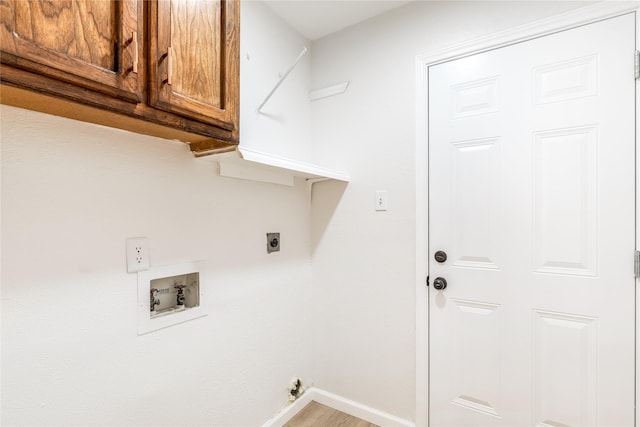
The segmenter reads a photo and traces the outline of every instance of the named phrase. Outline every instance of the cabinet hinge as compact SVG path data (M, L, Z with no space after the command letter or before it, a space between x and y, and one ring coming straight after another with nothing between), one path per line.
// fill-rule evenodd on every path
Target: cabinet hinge
M640 79L640 51L638 50L635 51L634 67L635 79Z
M640 251L638 250L637 249L634 253L634 273L636 278L639 278L640 276Z

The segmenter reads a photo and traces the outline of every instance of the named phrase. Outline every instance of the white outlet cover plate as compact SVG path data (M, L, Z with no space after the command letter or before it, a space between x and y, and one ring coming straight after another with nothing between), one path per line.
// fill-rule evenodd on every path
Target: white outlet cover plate
M127 239L126 244L127 269L128 273L131 273L148 270L150 265L149 258L149 243L147 237L140 237L136 238Z

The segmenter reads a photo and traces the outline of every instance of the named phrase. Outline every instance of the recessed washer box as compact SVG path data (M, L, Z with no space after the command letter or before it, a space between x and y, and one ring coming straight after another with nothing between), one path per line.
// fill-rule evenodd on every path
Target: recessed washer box
M168 266L152 267L146 271L138 272L138 336L157 330L175 325L207 315L207 308L203 283L202 262L195 262Z

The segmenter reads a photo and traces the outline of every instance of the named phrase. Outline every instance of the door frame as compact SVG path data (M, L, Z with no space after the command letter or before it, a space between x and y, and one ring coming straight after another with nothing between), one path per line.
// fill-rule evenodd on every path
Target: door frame
M636 49L640 49L640 3L636 1L609 2L605 1L482 37L456 45L429 51L416 55L415 60L416 86L415 173L416 183L416 274L415 278L416 296L416 386L415 419L417 427L428 426L429 380L429 367L428 363L429 351L429 293L425 281L428 274L428 147L429 140L428 115L428 68L440 63L515 44L568 29L633 12L636 16ZM640 249L640 154L638 147L638 137L640 133L640 80L636 80L636 218L636 249ZM640 394L640 317L637 312L640 305L640 292L636 292L636 411L635 422L637 427L640 420L640 406L637 401ZM640 279L636 278L636 289L640 284Z

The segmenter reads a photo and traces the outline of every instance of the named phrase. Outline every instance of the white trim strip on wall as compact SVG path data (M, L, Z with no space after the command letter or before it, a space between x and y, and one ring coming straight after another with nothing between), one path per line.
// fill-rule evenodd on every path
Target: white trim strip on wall
M297 414L308 404L314 399L312 397L314 388L311 388L306 391L293 402L291 403L279 412L271 419L262 425L262 427L281 427L293 418Z
M428 274L428 98L428 67L440 63L518 43L572 28L640 10L640 1L603 1L585 7L485 36L452 46L441 48L418 54L415 59L416 73L416 144L415 148L416 160L416 300L416 426L423 427L428 425L429 378L428 365L428 344L429 340L428 315L428 289L425 285L425 280ZM640 354L640 350L636 351L636 396L640 396L640 364L638 358ZM636 97L636 125L640 131L640 108ZM640 349L640 319L637 315L636 341ZM640 45L640 29L636 28L637 45ZM640 419L640 405L636 406L636 420ZM640 306L640 293L637 295L636 312ZM638 177L637 193L640 188L640 177ZM637 170L640 163L640 154L638 154ZM640 231L637 230L638 242L640 242ZM638 193L635 200L640 200Z

